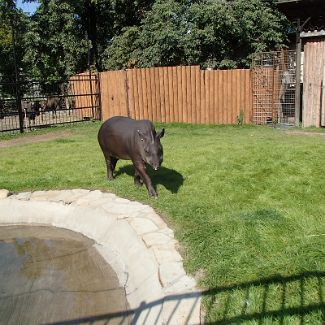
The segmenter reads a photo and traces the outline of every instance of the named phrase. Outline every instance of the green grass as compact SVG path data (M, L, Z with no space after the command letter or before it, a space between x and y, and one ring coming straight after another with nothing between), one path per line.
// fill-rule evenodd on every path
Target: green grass
M164 125L166 134L162 141L164 148L164 165L158 172L148 171L157 187L159 199L150 199L144 186L139 189L133 186L132 169L129 161L118 161L117 176L113 182L107 182L105 164L96 139L99 123L92 123L73 127L71 137L10 148L0 148L0 187L16 192L30 190L74 188L98 189L111 191L123 197L143 202L155 208L175 231L176 237L180 241L186 270L197 277L203 291L207 324L325 324L325 136L298 134L264 127L200 126L173 124Z

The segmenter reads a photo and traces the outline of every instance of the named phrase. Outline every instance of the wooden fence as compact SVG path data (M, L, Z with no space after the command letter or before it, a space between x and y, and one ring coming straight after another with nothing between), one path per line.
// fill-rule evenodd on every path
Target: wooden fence
M99 77L97 73L81 73L74 76L69 79L69 84L68 99L71 103L72 108L78 111L79 116L85 119L93 118L100 119L100 114L99 91L100 93L99 84Z
M236 124L242 111L244 123L250 123L252 118L252 96L251 71L247 69L227 70L202 70L197 66L181 66L177 67L164 67L101 72L100 76L102 113L103 120L116 115L122 115L137 119L148 119L159 122L181 122L197 124Z
M324 88L325 80L325 38L319 40L315 39L308 40L304 46L304 78L303 82L304 86L303 91L303 114L302 118L304 127L317 126L315 127L325 126L325 86Z

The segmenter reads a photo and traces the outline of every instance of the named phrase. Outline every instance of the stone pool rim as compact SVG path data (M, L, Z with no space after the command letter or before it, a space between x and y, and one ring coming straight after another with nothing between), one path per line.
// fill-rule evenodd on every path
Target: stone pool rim
M194 279L186 274L184 269L181 255L177 251L178 243L175 239L173 232L162 219L151 207L134 201L120 198L113 194L94 190L79 189L26 192L10 195L8 190L2 189L0 193L0 225L14 225L29 224L52 226L72 230L94 240L96 249L113 269L116 273L121 286L125 288L127 300L131 309L137 311L136 323L161 324L201 324L201 296Z

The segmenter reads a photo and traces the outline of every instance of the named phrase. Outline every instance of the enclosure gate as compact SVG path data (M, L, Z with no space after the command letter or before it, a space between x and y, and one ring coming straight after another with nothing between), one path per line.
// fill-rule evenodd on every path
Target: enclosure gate
M282 50L277 52L267 52L261 53L253 60L252 69L253 112L253 122L256 124L267 124L274 125L279 124L291 126L295 126L295 99L296 77L295 51Z
M100 82L98 73L87 73L89 72L74 76L63 82L51 83L26 80L16 81L0 79L0 132L15 131L23 132L37 128L60 124L71 123L92 120L101 118L100 86Z

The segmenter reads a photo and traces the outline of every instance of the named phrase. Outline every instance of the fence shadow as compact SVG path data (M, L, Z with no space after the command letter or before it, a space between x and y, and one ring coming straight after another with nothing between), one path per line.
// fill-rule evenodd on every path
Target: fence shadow
M114 325L118 318L119 324L145 324L151 312L155 311L158 316L157 321L149 324L155 324L159 325L158 319L165 304L172 303L172 307L169 313L164 314L167 324L176 324L174 318L179 309L185 309L182 303L186 302L191 304L186 309L188 312L184 319L184 324L195 324L190 319L202 296L206 296L206 307L208 311L212 308L217 308L217 313L212 317L216 320L206 322L207 325L236 324L240 324L249 321L254 321L260 325L266 322L275 321L279 324L285 324L289 323L287 317L295 317L295 323L305 324L307 321L306 317L312 313L318 313L319 319L319 324L325 324L325 272L305 272L299 274L286 277L282 276L277 276L265 278L250 282L238 284L227 287L219 287L208 290L167 296L166 298L150 302L142 302L138 308L120 312L76 319L53 323L51 325L91 324L97 321L103 321L107 324L114 320ZM250 307L249 302L254 293L254 308ZM256 290L260 292L256 296ZM238 295L242 298L238 300ZM221 298L224 303L220 303Z
M147 172L151 179L155 190L158 184L163 185L166 189L172 193L177 193L179 189L183 184L184 180L183 175L173 169L171 169L161 166L158 171L153 171L151 167L147 167ZM133 177L134 175L134 168L132 164L118 168L114 176L118 176L125 173Z
M208 304L208 309L213 308L213 305L217 303L219 309L218 314L218 320L205 323L210 325L233 324L238 324L250 321L254 321L260 325L264 324L268 319L276 320L278 324L286 324L290 323L287 317L294 317L295 323L306 324L306 316L317 311L320 315L319 324L325 324L325 272L305 272L299 274L285 277L283 276L277 276L271 277L227 287L220 287L206 291L202 294L207 296ZM235 305L234 300L236 295L238 301L238 296L243 297Z

